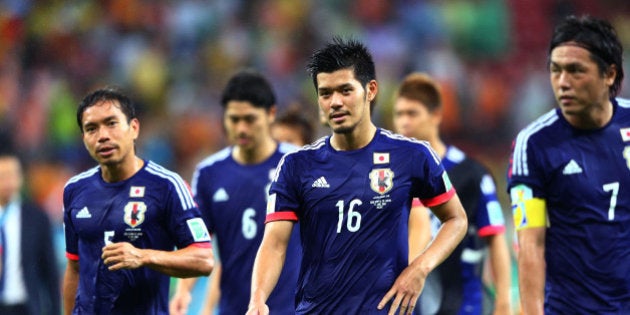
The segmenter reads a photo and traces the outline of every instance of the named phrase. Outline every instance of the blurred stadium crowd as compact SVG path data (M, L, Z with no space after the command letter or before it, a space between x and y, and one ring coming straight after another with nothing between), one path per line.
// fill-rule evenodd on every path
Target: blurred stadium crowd
M129 91L141 109L141 134L138 144L140 156L156 161L190 179L194 165L204 156L224 145L219 94L230 75L242 67L252 67L268 77L277 91L280 111L291 106L300 106L305 114L316 124L317 110L313 84L305 70L305 59L334 35L356 38L366 43L374 55L380 87L375 119L381 126L391 129L391 95L402 77L412 71L425 71L437 78L443 87L447 120L443 124L445 138L470 152L494 170L501 190L511 141L518 129L554 105L546 68L547 45L554 21L568 14L588 14L609 19L617 29L625 47L630 47L630 2L623 0L391 0L301 0L180 0L112 0L90 1L35 0L0 0L0 131L3 141L12 141L23 156L27 165L28 194L45 208L61 227L61 201L63 185L69 177L95 164L83 149L75 113L77 103L90 90L105 85L118 85ZM627 79L621 94L630 95ZM319 134L328 133L321 125Z

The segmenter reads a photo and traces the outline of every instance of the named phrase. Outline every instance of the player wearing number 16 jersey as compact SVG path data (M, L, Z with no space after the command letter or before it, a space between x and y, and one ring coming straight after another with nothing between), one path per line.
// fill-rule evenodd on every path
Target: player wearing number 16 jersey
M405 314L411 314L428 273L444 260L461 240L466 230L465 212L437 156L427 143L415 141L376 127L370 119L371 105L378 91L373 62L369 53L363 44L352 40L346 41L338 38L313 55L309 66L318 94L318 103L334 133L283 157L270 189L265 232L254 266L249 314L266 314L275 310L266 303L276 283L282 268L284 254L295 221L299 221L304 254L297 292L297 314L384 314L398 310ZM408 265L407 244L407 226L404 213L413 197L418 197L435 212L444 224L431 245Z
M588 17L572 17L567 18L555 29L549 51L549 64L551 84L559 106L536 120L520 132L515 140L508 182L519 243L519 283L524 314L583 314L630 314L630 196L630 101L615 97L623 80L622 49L614 30L608 22Z

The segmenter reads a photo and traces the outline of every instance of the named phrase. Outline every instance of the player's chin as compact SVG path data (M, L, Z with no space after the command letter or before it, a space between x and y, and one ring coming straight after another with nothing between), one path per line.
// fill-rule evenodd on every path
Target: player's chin
M341 125L337 125L332 127L333 132L339 134L347 134L351 133L354 129L355 126L347 126Z

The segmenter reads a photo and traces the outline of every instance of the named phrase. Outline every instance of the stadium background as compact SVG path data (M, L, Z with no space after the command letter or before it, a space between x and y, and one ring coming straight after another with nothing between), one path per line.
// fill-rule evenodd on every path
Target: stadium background
M391 98L397 83L410 71L425 71L436 77L443 86L447 116L442 129L446 140L461 147L490 167L499 184L499 194L507 218L511 218L505 190L505 174L512 137L528 122L554 106L546 68L548 42L554 22L568 14L589 14L608 19L616 28L625 47L630 47L630 2L622 0L399 0L304 1L276 0L155 1L139 0L67 1L0 0L0 141L14 143L27 162L28 182L26 193L43 206L55 223L60 269L64 267L61 201L63 185L69 177L94 165L82 145L75 114L77 103L89 90L107 84L120 85L132 94L140 107L141 134L138 144L139 154L175 170L189 181L194 166L201 158L225 145L221 124L220 92L230 75L242 67L254 68L269 77L277 93L280 112L295 105L316 123L317 117L316 98L312 83L305 70L305 58L334 35L357 38L367 44L374 56L380 88L374 119L380 126L391 129ZM630 95L626 79L620 95ZM327 130L320 126L317 135L327 134ZM628 70L628 52L626 48L625 66Z

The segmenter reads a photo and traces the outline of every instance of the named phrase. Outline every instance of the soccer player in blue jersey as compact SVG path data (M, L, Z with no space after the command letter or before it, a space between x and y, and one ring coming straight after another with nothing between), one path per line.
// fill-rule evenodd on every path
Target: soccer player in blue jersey
M624 75L622 65L622 47L613 27L606 21L587 16L569 16L556 26L549 46L549 59L550 81L558 107L545 114L518 133L513 146L513 154L508 172L508 184L519 245L518 262L521 300L524 314L630 314L630 189L630 101L616 97Z
M234 144L202 160L197 166L192 182L193 192L209 228L218 245L220 260L220 269L220 283L219 288L211 288L210 294L215 295L220 292L218 309L220 314L245 314L250 296L252 270L256 253L263 236L269 185L277 165L283 155L298 148L287 143L278 143L271 136L270 126L275 119L276 107L276 98L270 84L261 74L251 71L241 71L231 78L223 92L221 102L224 109L224 127L229 141ZM279 281L283 284L274 290L268 301L273 310L273 314L295 314L295 296L301 253L298 231L296 228L288 247L284 269ZM171 304L173 312L179 312L186 309L194 279L183 279L180 283Z
M79 105L77 119L86 149L99 165L73 177L65 185L63 197L67 264L63 284L64 314L168 314L168 296L170 277L190 277L210 274L213 264L209 234L186 184L178 175L150 161L141 159L136 155L135 142L139 133L140 126L132 101L116 88L103 88L88 94Z
M358 41L336 38L312 55L308 67L317 91L318 102L332 130L332 134L283 157L271 185L264 236L254 266L249 314L267 314L270 309L266 302L274 287L285 285L278 282L293 226L298 220L304 253L296 297L296 314L393 314L398 311L410 315L423 286L426 275L448 256L464 236L467 225L465 213L442 165L428 143L413 140L376 127L370 118L371 106L378 92L373 60L366 47ZM417 196L444 222L433 243L409 265L407 252L407 226L403 222L403 209Z
M423 315L436 314L483 314L483 299L484 285L482 281L482 273L487 251L489 255L493 281L496 292L492 314L512 314L510 302L510 260L508 247L504 235L505 229L503 213L496 194L496 184L486 168L454 146L445 144L440 135L439 128L443 118L441 94L438 84L427 74L413 73L404 78L397 92L394 104L394 123L396 131L406 136L428 141L436 152L442 159L442 163L450 178L466 211L469 222L468 233L462 242L445 261L441 264L429 276L419 302ZM427 210L421 205L412 206L412 216L417 215L426 217ZM431 226L439 228L439 220L431 214ZM424 248L409 249L414 252L421 252ZM409 235L422 233L411 231Z

